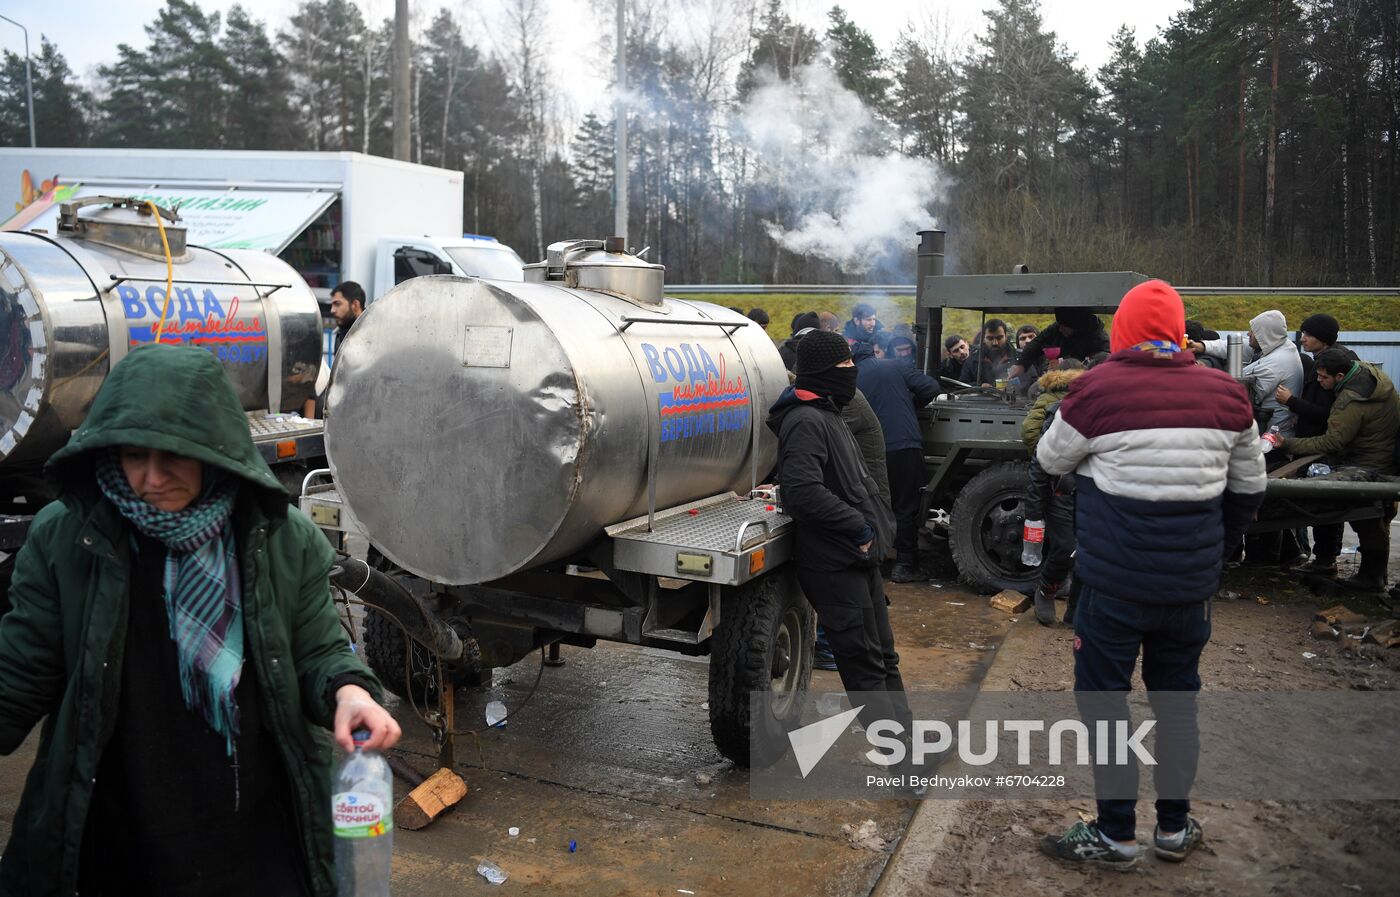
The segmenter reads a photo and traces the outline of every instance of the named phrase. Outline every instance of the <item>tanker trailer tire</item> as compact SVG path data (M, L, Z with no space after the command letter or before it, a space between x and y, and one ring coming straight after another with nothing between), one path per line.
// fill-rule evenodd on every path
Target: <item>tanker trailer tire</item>
M376 608L366 606L362 626L362 639L365 661L386 689L421 706L437 697L437 685L434 658L427 648L407 636L392 619ZM479 647L474 639L463 639L469 657L462 662L448 665L447 672L453 687L479 686L490 680L491 670L481 668ZM410 645L413 653L405 658Z
M959 492L953 506L949 528L949 544L953 560L962 579L977 589L993 592L1008 589L1031 594L1039 577L1039 567L1026 567L1020 562L1024 516L1030 487L1027 463L1003 462L988 466L971 479Z
M713 741L721 753L743 769L752 765L763 768L777 761L788 748L787 733L800 723L803 702L811 677L816 618L790 571L775 572L723 593L719 625L712 636L709 681L710 724ZM752 695L760 695L764 706L751 716Z

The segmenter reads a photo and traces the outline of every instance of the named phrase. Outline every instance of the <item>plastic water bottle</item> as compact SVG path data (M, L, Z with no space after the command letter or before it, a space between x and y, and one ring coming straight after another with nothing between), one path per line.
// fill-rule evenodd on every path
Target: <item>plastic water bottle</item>
M362 730L354 733L355 749L338 763L333 781L332 816L334 833L337 892L340 897L388 897L390 890L393 823L392 818L393 783L391 771L385 759L376 751L366 751L360 746L369 738L369 731Z
M1041 564L1045 529L1045 520L1025 520L1023 528L1023 539L1022 564L1026 566L1037 566Z
M1267 433L1261 437L1261 449L1263 453L1267 454L1279 446L1280 446L1283 440L1279 426L1271 426Z

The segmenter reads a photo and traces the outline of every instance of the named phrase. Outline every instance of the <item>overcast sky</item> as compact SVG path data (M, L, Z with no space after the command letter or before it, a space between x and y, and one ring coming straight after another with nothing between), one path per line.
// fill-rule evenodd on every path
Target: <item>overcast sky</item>
M90 76L97 65L114 60L119 42L145 47L144 25L153 20L163 0L0 0L0 12L26 26L35 52L41 32L55 43L80 76ZM1134 27L1143 42L1167 24L1171 16L1191 5L1187 0L1044 0L1040 3L1047 26L1092 74L1106 61L1108 40L1122 23ZM575 110L598 104L595 97L608 80L596 42L597 35L612 27L612 0L547 0L553 9L549 41L557 83L569 86ZM881 46L888 49L912 17L944 16L955 39L965 43L983 27L982 8L993 5L992 0L844 0L852 20L870 31ZM504 0L409 0L417 19L425 24L439 7L454 11L479 43L490 43L484 34ZM243 7L275 29L282 27L298 4L293 0L240 0ZM825 12L836 0L786 0L790 13L819 29L825 28ZM356 0L371 20L377 21L391 14L394 0ZM0 47L22 52L22 33L12 25L0 21ZM197 0L202 9L223 11L235 4L234 0ZM579 20L582 10L594 9L597 16L592 26Z

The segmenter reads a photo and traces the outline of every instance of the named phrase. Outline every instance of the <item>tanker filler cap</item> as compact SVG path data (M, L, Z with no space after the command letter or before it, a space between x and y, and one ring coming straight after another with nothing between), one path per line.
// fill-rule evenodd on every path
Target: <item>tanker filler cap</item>
M165 255L159 230L145 201L130 197L92 196L61 203L56 234L117 249L155 260L164 261ZM173 261L184 261L187 257L186 229L180 222L178 211L156 206L157 212L165 220L164 231ZM79 215L80 209L94 205L106 206L89 214Z
M664 297L664 266L649 263L625 250L625 238L613 236L605 240L587 239L567 240L551 244L548 248L545 261L524 266L524 278L527 282L556 284L572 288L601 291L647 305L661 305Z

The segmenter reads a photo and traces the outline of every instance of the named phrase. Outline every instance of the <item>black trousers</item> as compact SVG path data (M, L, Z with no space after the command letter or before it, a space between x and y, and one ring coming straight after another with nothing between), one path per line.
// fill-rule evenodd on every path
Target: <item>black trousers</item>
M1313 527L1313 553L1316 560L1323 561L1335 561L1340 553L1342 543L1343 529L1342 523Z
M900 721L906 734L912 730L912 716L904 690L879 568L875 566L850 568L837 571L821 571L799 566L798 579L805 595L815 610L835 659L839 676L852 704L865 704L859 720L867 728L881 718Z
M922 488L928 483L924 468L923 451L920 447L896 450L886 453L887 472L890 486L892 508L897 524L895 546L898 561L902 563L914 563L917 559L918 537L918 518Z

